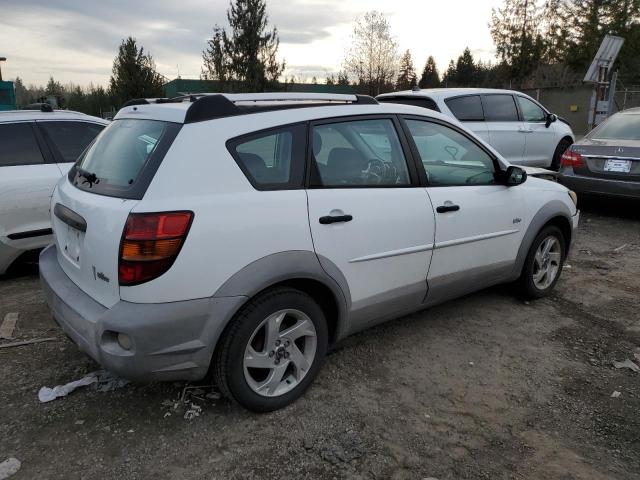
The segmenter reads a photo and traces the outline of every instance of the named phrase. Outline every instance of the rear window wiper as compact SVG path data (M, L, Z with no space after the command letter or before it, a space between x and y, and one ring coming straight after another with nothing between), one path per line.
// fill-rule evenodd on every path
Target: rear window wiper
M99 183L99 179L96 174L88 171L79 167L78 166L76 170L79 177L83 177L85 180L81 183L85 184L88 183L90 188L95 184Z

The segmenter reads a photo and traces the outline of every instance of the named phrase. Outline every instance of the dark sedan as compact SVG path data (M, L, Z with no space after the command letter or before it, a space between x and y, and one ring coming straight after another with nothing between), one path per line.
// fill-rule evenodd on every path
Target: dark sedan
M559 182L578 193L633 198L640 199L640 107L620 112L612 116L566 150L561 159Z

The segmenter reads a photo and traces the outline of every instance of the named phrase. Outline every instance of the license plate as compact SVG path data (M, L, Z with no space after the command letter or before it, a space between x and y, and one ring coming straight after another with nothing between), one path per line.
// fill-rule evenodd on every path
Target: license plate
M83 239L84 233L69 226L66 226L66 235L62 246L64 254L70 261L76 265L79 265L81 260L80 255Z
M631 160L607 159L604 166L604 171L611 172L629 173L631 168Z

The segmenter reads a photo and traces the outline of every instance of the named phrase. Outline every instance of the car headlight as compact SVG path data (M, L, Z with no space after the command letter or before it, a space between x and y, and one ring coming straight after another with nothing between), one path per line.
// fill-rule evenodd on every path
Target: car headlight
M578 198L576 192L569 190L568 193L569 196L576 207L577 209Z

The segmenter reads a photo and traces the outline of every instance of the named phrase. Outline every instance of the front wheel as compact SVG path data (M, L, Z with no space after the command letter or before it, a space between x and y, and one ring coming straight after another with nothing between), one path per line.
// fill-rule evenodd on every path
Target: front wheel
M564 261L566 250L565 240L559 228L551 225L542 229L535 238L526 257L520 279L521 292L528 298L541 298L549 295L560 277Z
M293 288L277 288L264 292L253 299L240 311L223 336L214 359L214 380L224 395L248 409L257 412L265 412L282 408L300 397L309 386L319 371L326 353L328 337L327 326L323 311L309 295Z

